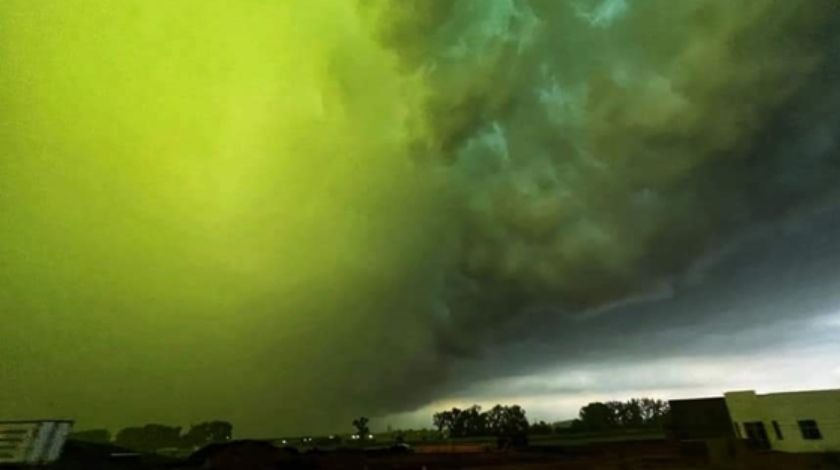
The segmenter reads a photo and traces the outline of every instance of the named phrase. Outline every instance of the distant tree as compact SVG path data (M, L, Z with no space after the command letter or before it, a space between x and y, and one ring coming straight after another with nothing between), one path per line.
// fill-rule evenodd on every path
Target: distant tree
M438 412L433 415L433 422L438 432L442 434L450 429L452 424L452 416L451 412L447 411L441 411L443 412Z
M180 447L181 443L181 427L173 427L160 424L149 424L142 427L132 427L121 430L117 435L115 440L115 444L130 449L147 452L153 452L159 449L174 447Z
M370 432L368 425L369 421L368 417L360 417L353 421L352 423L361 439L366 439Z
M545 435L552 434L554 430L552 425L544 421L538 421L530 425L529 433L533 435Z
M614 417L614 427L631 428L639 428L645 423L642 416L641 401L638 399L632 399L625 402L613 401L604 404L611 410Z
M433 415L433 423L440 433L453 437L468 437L515 434L527 434L528 428L528 423L523 409L517 405L509 406L496 405L489 410L483 412L480 406L474 405L466 409L454 408L450 410L438 412Z
M633 398L624 403L622 410L622 425L626 427L637 428L644 425L644 421L641 403L641 399Z
M447 434L450 437L465 437L487 435L487 430L486 413L482 413L481 407L477 405L472 406L463 410L456 407L451 410L435 413L433 416L433 421L439 432Z
M586 429L586 425L584 423L581 419L578 418L573 420L572 421L569 427L569 432L575 433L580 432L584 432L588 429Z
M513 406L503 407L504 411L501 429L502 433L509 435L521 435L527 433L529 426L525 410L518 405L511 405Z
M609 405L599 402L592 402L580 409L579 418L583 429L587 431L602 431L616 428L618 424L615 412L616 408L614 404Z
M450 423L449 432L450 437L465 437L464 420L462 414L464 414L462 410L456 407L451 410L450 413L451 419Z
M231 423L224 421L210 421L191 426L189 430L182 438L182 446L188 448L200 448L212 443L225 442L232 438L232 427Z
M580 409L580 418L572 423L572 431L579 431L598 432L616 429L636 429L648 427L662 427L669 414L668 403L661 400L646 398L634 398L624 402L614 401L603 403L599 402L591 403Z
M501 419L496 424L495 434L497 437L497 445L501 448L526 446L528 441L527 437L529 426L526 416L525 410L518 405L502 406L500 412Z
M463 423L461 427L464 436L480 436L485 435L487 431L486 426L486 414L481 412L481 407L477 405L474 405L462 411L460 418Z
M486 412L485 421L488 432L492 435L497 435L502 432L505 418L505 407L498 404Z
M670 413L669 404L665 401L657 399L643 398L639 400L641 412L642 421L645 425L653 427L661 427L664 423Z
M109 430L105 429L94 429L92 430L78 431L70 434L69 439L85 442L102 443L109 443L111 440L111 434Z
M609 401L604 403L603 403L607 408L611 417L609 428L617 428L621 426L621 417L622 409L625 403L618 401Z

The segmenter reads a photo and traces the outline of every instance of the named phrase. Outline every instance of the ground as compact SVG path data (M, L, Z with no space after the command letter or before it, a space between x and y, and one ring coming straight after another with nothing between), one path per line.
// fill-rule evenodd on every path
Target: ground
M289 469L430 470L437 469L538 470L547 469L570 470L677 470L708 469L747 470L820 470L840 469L840 455L818 455L786 454L775 452L756 452L740 447L733 447L731 455L712 461L703 442L681 443L660 438L582 443L575 445L560 445L547 441L521 449L500 451L489 447L486 442L471 443L467 442L426 444L416 445L411 453L385 447L376 449L312 450L305 452L279 448L265 441L239 441L215 447L196 454L190 459L183 459L143 456L110 458L105 447L84 447L71 442L61 461L52 468L60 470L120 470L124 469L151 470L179 469L184 470L276 470Z

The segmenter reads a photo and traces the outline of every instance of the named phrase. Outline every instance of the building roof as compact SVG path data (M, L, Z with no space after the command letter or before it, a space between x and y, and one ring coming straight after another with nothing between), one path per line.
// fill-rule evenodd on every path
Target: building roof
M808 394L840 393L840 389L818 389L816 390L797 390L777 392L761 393L756 393L755 390L745 390L729 391L724 393L724 395L732 394L747 393L751 393L757 396L770 396L785 395Z
M0 425L5 424L22 424L45 423L74 423L74 420L60 419L32 419L28 420L4 420L0 421Z

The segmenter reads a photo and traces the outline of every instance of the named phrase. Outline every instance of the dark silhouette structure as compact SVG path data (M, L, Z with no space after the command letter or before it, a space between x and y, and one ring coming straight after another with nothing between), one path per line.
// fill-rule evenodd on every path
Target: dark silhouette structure
M732 424L725 400L721 398L708 398L677 400L669 401L671 412L671 421L667 429L672 437L682 440L702 439L731 438L735 437Z

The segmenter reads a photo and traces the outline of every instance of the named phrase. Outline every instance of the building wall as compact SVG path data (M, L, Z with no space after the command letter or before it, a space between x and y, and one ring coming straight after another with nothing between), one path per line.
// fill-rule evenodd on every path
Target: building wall
M763 422L772 449L787 452L815 452L840 451L840 390L822 390L820 391L790 392L758 395L753 391L729 392L724 395L730 416L739 430L738 437L746 438L744 422ZM823 439L813 440L804 439L798 423L799 420L815 420ZM783 439L778 438L774 430L773 420L778 423Z
M40 423L34 422L24 423L16 423L0 423L0 465L8 463L19 463L25 461L33 440L37 433Z
M709 398L672 400L669 401L671 417L670 431L675 438L682 440L716 438L733 438L733 428L724 397Z
M0 466L7 464L41 464L54 462L59 456L65 441L72 428L72 422L68 421L9 421L0 423Z

